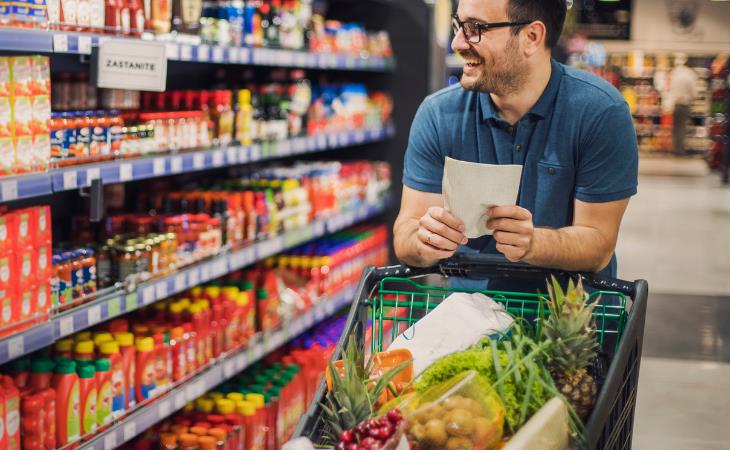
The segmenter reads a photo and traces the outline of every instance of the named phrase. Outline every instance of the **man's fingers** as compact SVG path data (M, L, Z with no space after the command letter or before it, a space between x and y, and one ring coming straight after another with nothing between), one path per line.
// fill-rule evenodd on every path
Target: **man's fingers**
M495 241L499 244L515 246L521 245L525 243L525 237L517 233L508 232L502 231L495 231L493 234Z
M465 235L460 231L451 227L447 224L439 221L435 218L427 214L420 219L419 224L428 231L451 241L458 245L466 244L467 240Z
M455 216L450 213L443 208L437 207L432 207L428 209L427 214L436 220L445 224L449 227L455 230L459 231L463 233L465 229L465 226L463 222Z
M426 260L440 260L448 258L454 255L454 251L447 251L433 247L433 246L423 242L419 241L417 249L420 257Z
M523 249L512 245L502 244L496 244L496 249L506 257L509 261L513 262L517 262L521 260L525 253Z
M458 248L458 244L424 228L419 228L417 233L419 238L422 242L438 249L449 251L454 251Z
M524 220L518 220L507 218L499 218L495 219L488 219L486 225L488 229L498 231L504 231L512 233L528 234L531 233L533 226L531 222Z
M527 209L514 205L508 206L498 206L487 209L487 216L492 219L503 218L509 218L517 220L532 220L532 215Z

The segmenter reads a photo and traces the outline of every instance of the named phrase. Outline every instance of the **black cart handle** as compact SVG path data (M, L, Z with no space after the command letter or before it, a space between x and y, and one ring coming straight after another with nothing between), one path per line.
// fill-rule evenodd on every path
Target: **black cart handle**
M417 268L400 265L383 267L376 269L376 277L379 279L387 277L410 277L436 273L447 276L477 279L496 278L527 279L531 280L540 279L544 280L552 275L560 279L573 278L581 278L584 284L598 290L619 292L634 298L636 291L635 283L618 279L603 277L592 273L567 271L558 269L549 269L531 265L521 262L511 262L501 255L475 253L455 254L450 258L440 261L436 266L428 268Z
M584 284L595 289L622 293L633 298L636 289L635 283L618 279L607 278L596 274L584 272L574 272L557 269L551 269L535 266L521 262L511 262L502 255L474 253L456 254L450 258L441 261L437 266L439 272L445 276L453 276L477 279L492 278L534 279L538 278L545 279L552 275L561 278L569 277L582 279Z

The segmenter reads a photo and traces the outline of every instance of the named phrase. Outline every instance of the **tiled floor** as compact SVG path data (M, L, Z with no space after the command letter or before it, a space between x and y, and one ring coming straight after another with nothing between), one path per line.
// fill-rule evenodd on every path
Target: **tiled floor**
M632 201L624 221L617 251L620 277L627 279L644 278L649 281L650 291L634 433L634 450L699 450L730 449L730 188L721 186L714 176L691 177L699 167L696 163L686 170L670 162L673 173L682 172L682 177L641 176L639 194ZM653 168L642 173L657 173Z

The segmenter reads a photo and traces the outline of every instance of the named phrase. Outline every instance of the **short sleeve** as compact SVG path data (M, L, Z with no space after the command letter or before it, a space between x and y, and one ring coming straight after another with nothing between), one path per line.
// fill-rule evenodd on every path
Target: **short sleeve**
M437 132L437 122L433 109L428 98L420 106L411 125L408 146L405 153L403 177L403 184L415 190L432 193L441 193L444 164L444 157L441 152Z
M628 106L625 102L618 102L607 108L592 122L580 149L576 179L576 198L581 201L598 203L614 201L630 197L636 194L638 182L638 146L633 122Z

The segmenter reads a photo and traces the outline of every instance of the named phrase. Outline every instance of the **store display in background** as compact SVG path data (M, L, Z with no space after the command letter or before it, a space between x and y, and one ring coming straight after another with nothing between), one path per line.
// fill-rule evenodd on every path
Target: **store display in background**
M672 131L672 106L669 98L669 77L672 56L668 54L650 55L638 50L625 54L609 54L605 65L593 66L586 66L581 58L571 58L576 65L602 77L622 91L634 118L640 152L673 152ZM706 155L711 147L710 132L711 100L709 76L710 59L695 56L689 60L688 66L698 73L697 96L691 106L690 117L685 146L689 154Z
M164 40L174 40L226 46L240 46L282 48L296 50L308 50L319 53L338 53L379 57L392 57L392 48L387 31L369 32L360 24L327 20L313 9L312 0L260 0L204 2L197 0L184 0L144 2L135 0L84 0L80 1L36 0L15 1L13 7L0 8L0 26L6 26L100 33L112 35L137 37L147 35Z
M727 184L730 180L730 64L728 54L718 56L714 61L711 68L712 73L711 82L711 107L712 117L710 127L710 134L712 138L712 146L708 160L711 170L719 171L723 181Z
M4 393L15 392L21 406L19 417L21 433L14 436L18 448L33 450L42 448L53 449L91 436L110 422L130 412L136 405L150 401L208 367L221 356L246 346L257 333L273 331L309 311L330 293L352 287L365 266L387 264L387 229L383 226L362 225L296 249L286 256L270 259L251 269L240 271L106 323L58 341L54 346L17 360L2 367ZM232 409L220 403L209 409L197 402L199 415L194 420L226 429L239 422L230 422L239 410L257 418L266 449L274 449L290 435L299 418L311 400L328 358L344 325L344 320L322 325L319 329L296 339L288 349L270 357L272 371L266 372L267 381L259 384L264 369L259 365L227 384L225 393L257 388L253 414L250 407ZM225 441L242 438L227 431ZM215 409L226 416L220 420L211 414ZM96 394L94 406L90 406L89 391ZM228 399L239 400L238 396L228 395ZM150 439L149 432L141 439Z
M51 310L51 263L52 243L50 206L40 206L6 211L0 214L0 337L4 337L46 320Z

